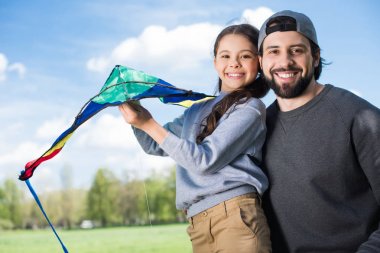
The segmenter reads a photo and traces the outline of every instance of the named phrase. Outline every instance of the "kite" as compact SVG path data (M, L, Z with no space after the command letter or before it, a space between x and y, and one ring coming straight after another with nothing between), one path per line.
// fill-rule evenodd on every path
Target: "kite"
M146 73L122 66L116 65L99 93L90 99L82 108L76 117L74 123L56 139L52 146L37 159L28 162L25 166L25 170L21 172L19 179L24 181L32 177L35 170L40 164L56 156L62 149L67 141L78 127L100 111L110 106L116 106L128 101L139 100L145 98L159 98L164 104L174 104L186 107L190 106L194 103L209 99L213 97L208 95L178 88L158 78L146 74Z
M24 170L19 175L20 180L25 181L34 198L61 245L64 252L68 252L58 235L44 210L40 201L29 181L37 167L42 163L53 158L61 151L65 144L77 128L103 109L112 106L117 106L128 101L134 101L146 98L157 98L162 102L166 104L174 104L189 108L192 104L210 99L214 97L209 95L179 88L158 78L136 70L119 65L116 65L98 94L94 96L88 101L85 104L77 115L72 125L57 138L50 148L46 151L38 158L27 163Z

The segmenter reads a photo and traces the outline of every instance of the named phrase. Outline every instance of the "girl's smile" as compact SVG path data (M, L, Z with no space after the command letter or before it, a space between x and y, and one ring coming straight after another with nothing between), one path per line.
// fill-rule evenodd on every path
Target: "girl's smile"
M230 92L241 88L251 83L255 80L258 73L259 66L256 47L244 36L239 34L230 34L223 37L220 41L214 61L215 68L222 82L221 90L225 92Z

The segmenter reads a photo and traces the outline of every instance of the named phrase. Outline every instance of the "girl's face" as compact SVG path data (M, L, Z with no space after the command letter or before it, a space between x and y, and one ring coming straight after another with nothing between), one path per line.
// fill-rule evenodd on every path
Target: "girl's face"
M231 92L237 89L244 87L254 81L258 73L259 67L258 57L256 48L245 36L236 34L228 34L221 39L219 43L214 61L214 65L219 77L222 81L221 90L224 92Z

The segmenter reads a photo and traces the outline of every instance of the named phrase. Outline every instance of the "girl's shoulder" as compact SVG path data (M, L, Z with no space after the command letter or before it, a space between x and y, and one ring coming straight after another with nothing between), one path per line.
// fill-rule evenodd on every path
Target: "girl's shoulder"
M246 101L244 103L240 104L237 105L237 108L248 108L257 110L262 113L266 111L266 107L264 103L263 103L261 99L252 97L253 98L250 98Z
M194 103L187 109L190 110L198 110L204 108L211 107L221 99L218 97L212 97L212 98L202 101Z
M214 103L215 103L216 99L217 98L213 98L207 100L194 103L188 108L185 110L184 115L186 117L194 117L194 116L202 113L205 111L211 111Z

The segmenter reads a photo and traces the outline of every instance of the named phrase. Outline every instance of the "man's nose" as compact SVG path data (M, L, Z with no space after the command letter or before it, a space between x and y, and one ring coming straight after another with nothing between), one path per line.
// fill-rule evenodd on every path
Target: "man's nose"
M284 68L288 67L289 66L294 64L294 60L292 55L289 53L282 53L284 54L280 54L279 58L277 60L278 65L279 65Z

